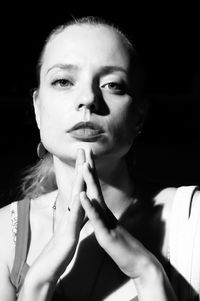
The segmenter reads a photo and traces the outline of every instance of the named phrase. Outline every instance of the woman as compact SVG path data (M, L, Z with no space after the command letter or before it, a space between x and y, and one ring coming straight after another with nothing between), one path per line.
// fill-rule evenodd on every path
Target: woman
M25 199L1 209L0 218L1 243L0 258L0 300L17 300L129 300L177 300L164 268L168 271L169 227L169 218L175 189L164 190L156 196L146 185L136 182L130 174L127 162L135 138L141 129L145 111L137 83L138 74L138 62L134 47L125 35L114 26L96 18L83 18L58 28L52 32L47 40L39 61L39 86L33 96L36 119L41 138L39 153L47 150L33 175L28 177L29 184ZM12 225L10 219L11 210Z

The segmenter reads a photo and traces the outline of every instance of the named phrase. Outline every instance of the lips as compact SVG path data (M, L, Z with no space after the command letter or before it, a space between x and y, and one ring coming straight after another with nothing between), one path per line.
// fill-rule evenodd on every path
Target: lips
M104 131L103 130L98 124L91 122L80 122L71 128L68 132L73 138L83 141L86 141L91 142L96 140L100 138L102 135Z

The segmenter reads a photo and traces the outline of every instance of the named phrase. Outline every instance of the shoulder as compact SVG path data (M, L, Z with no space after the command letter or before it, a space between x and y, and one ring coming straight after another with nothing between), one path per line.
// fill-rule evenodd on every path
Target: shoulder
M0 240L5 239L7 239L12 236L10 235L9 235L11 228L11 204L10 204L6 206L1 208L0 211Z
M12 267L12 265L14 257L15 247L13 241L12 231L11 220L11 204L8 205L0 209L0 247L1 245L0 252L0 258L1 262L4 262L8 267L10 270Z
M187 203L192 205L196 203L199 199L200 193L199 187L195 186L184 186L176 187L178 188L172 187L166 188L162 190L155 196L154 201L156 205L161 205L163 206L163 210L167 211L170 213L172 209L173 205L175 201L179 201L183 203Z
M166 188L160 191L154 198L154 205L157 206L161 206L162 208L162 218L168 227L169 226L171 222L172 213L175 219L176 217L182 215L187 216L195 210L196 210L197 206L200 206L200 191L198 187L196 186L181 186L176 188L172 187Z

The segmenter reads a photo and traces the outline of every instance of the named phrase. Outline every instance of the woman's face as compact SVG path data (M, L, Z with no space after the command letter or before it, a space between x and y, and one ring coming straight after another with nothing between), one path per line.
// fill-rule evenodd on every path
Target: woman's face
M43 58L40 77L40 85L38 93L35 94L34 101L37 123L40 130L41 139L47 150L62 160L68 162L72 162L75 158L77 148L91 148L97 158L100 157L110 156L120 158L126 154L130 147L133 141L135 133L135 127L138 117L138 113L133 99L130 92L130 55L120 35L110 27L98 25L94 26L90 25L72 25L53 37L47 45Z

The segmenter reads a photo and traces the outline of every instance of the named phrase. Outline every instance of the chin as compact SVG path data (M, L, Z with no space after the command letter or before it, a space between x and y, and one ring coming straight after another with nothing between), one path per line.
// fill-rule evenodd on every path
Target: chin
M53 149L49 150L53 155L54 156L61 161L69 165L74 166L76 159L77 150L79 149L83 149L85 152L87 158L87 154L91 149L95 159L105 158L109 153L111 156L114 150L112 148L105 145L100 145L96 143L79 142L75 145L76 144L65 146L62 150L60 149Z
M129 147L126 142L113 139L104 139L104 140L94 142L76 141L66 141L66 140L61 144L58 140L56 144L55 141L51 141L51 144L48 140L49 143L44 143L46 149L56 157L60 160L70 165L74 165L76 158L77 150L81 148L82 149L84 149L86 153L91 150L92 150L94 156L97 160L102 158L103 159L114 157L117 159L117 157L123 157L127 152L127 148L130 148ZM57 144L60 147L56 147Z

